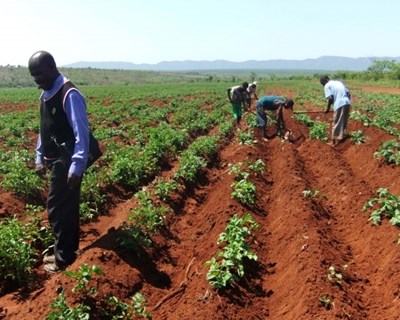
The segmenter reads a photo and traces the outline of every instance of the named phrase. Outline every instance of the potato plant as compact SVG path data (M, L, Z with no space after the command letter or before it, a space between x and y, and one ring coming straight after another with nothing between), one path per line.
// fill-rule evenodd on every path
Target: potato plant
M0 278L4 285L6 282L19 284L19 286L25 283L28 279L33 267L36 257L36 253L30 243L33 240L30 234L26 232L25 224L15 218L7 218L0 221Z
M374 225L379 225L383 218L388 218L391 224L396 226L400 226L400 198L397 196L390 193L388 189L384 188L379 188L376 192L377 196L370 199L364 204L363 209L364 212L370 209L374 210L371 212L369 220L373 222Z
M374 152L374 157L383 159L386 163L399 165L400 163L400 142L396 140L390 140L380 144L378 151Z
M243 277L245 273L244 259L256 260L258 259L257 255L250 250L247 240L252 234L252 230L258 226L253 217L249 214L239 217L235 214L228 223L224 231L218 236L217 244L225 243L225 246L210 260L206 262L210 267L206 277L211 285L218 289L224 288Z

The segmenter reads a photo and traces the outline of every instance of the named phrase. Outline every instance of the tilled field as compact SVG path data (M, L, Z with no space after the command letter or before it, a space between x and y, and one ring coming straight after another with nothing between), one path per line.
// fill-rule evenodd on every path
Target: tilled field
M98 221L82 227L81 253L70 269L75 271L83 263L99 265L105 275L97 279L98 297L111 294L121 297L129 297L139 290L147 299L146 307L155 319L280 319L400 319L400 269L399 230L386 220L379 226L372 226L368 213L362 213L363 204L376 195L377 188L388 188L392 194L400 195L400 168L383 163L372 157L380 143L393 138L379 129L361 127L360 123L351 121L349 127L351 131L363 129L366 143L357 145L348 140L334 148L323 142L309 139L306 127L285 114L288 125L299 139L292 143L275 138L267 142L259 142L253 145L240 145L235 137L223 147L214 163L203 172L196 187L175 195L172 205L174 212L168 216L166 225L157 236L151 249L130 253L121 250L116 243L121 225L135 201L131 200L116 203L108 216L102 216ZM245 277L232 287L222 290L214 290L205 278L209 267L204 263L218 252L217 238L235 212L240 215L250 213L259 225L251 240L251 248L258 256L257 262L246 261ZM48 277L38 265L36 285L28 290L8 294L0 298L3 319L45 319L51 303L62 287L69 293L75 283L63 273ZM255 206L246 207L231 199L231 184L233 180L228 164L258 160L264 160L267 171L263 174L251 178L257 189L257 202ZM315 197L304 197L304 190L319 190ZM319 116L321 121L331 122L331 114ZM164 173L165 176L173 175L174 166ZM73 305L75 301L71 295L67 300Z

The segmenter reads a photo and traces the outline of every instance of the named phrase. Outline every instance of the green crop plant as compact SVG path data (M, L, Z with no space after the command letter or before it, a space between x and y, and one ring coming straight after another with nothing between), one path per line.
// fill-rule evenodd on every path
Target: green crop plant
M36 253L30 244L32 241L31 235L27 231L26 225L14 217L15 218L6 218L0 221L0 278L5 286L6 282L16 283L20 286L27 281L32 270L35 261Z
M200 169L207 166L207 162L201 157L193 153L188 151L183 151L179 163L179 169L175 172L174 177L175 180L181 179L187 182L192 183L195 181Z
M229 163L228 166L230 167L229 174L234 174L235 176L235 180L239 181L240 180L247 179L250 175L248 171L243 170L244 164L243 162L239 162L235 164Z
M231 185L231 186L233 190L231 194L231 197L236 200L245 205L254 205L256 202L256 187L252 182L247 179L243 179L238 181L234 181Z
M25 215L28 219L25 223L24 227L26 235L29 235L30 243L32 247L39 250L43 250L48 247L54 243L54 236L50 226L48 223L43 224L43 218L37 214L45 209L41 206L36 206L27 204L25 210Z
M88 298L90 296L97 294L97 287L88 284L93 280L93 275L102 275L103 271L97 265L93 265L90 267L85 263L79 267L77 272L67 270L62 272L77 281L77 285L72 288L72 293L77 293L77 292L82 294L84 298Z
M362 122L365 127L368 127L372 125L373 123L373 121L368 114L362 114L357 110L350 112L350 117L355 120Z
M265 163L261 159L257 159L255 162L251 163L249 163L248 167L254 172L260 174L265 172Z
M249 129L251 130L245 131L239 131L238 134L239 143L243 145L251 145L254 143L253 134L253 130Z
M96 218L99 214L99 212L106 201L106 198L103 192L100 182L98 174L95 172L87 170L89 171L84 175L82 183L81 192L80 214L80 218L83 222L90 221Z
M108 317L112 320L128 320L135 319L138 317L149 319L151 319L152 315L146 311L146 307L143 305L148 301L141 293L137 292L132 296L129 304L125 302L118 300L118 298L114 296L110 296L107 300L108 308L105 312Z
M326 310L330 310L332 309L334 305L332 301L328 296L322 295L319 298L319 302L321 306L325 308Z
M144 153L142 149L138 146L130 146L115 150L115 154L110 164L110 178L114 183L118 183L124 187L131 188L137 188L147 178L154 173L157 161L157 159L148 154Z
M122 231L121 235L118 239L119 244L129 250L133 250L140 246L149 247L152 243L150 235L163 225L168 209L162 205L154 204L150 194L147 192L142 190L137 192L133 197L137 199L138 203L137 207L131 210L128 218L130 222L124 222L122 226Z
M389 218L391 224L396 226L400 226L400 198L397 196L392 194L385 188L379 188L376 193L377 193L377 197L371 198L364 204L363 209L363 213L369 209L373 209L369 219L375 225L379 225L384 217Z
M348 133L349 136L352 141L356 144L360 144L365 142L365 138L362 130L357 130L359 131L352 131Z
M313 121L308 115L304 114L296 114L295 117L295 119L301 123L305 124L307 127L311 127L312 126L314 122Z
M334 266L330 266L328 270L328 274L327 279L331 282L337 285L341 286L343 278L343 275L339 272L336 270ZM346 265L341 268L346 269L347 267L347 265Z
M312 188L314 189L307 189L302 192L304 197L309 198L314 198L318 197L326 200L327 198L327 196L321 193L317 188Z
M324 122L319 121L315 121L311 127L310 128L310 138L312 139L316 139L326 142L324 141L328 141L327 130L328 125Z
M65 292L62 290L57 299L54 299L51 304L51 309L44 320L58 320L62 319L69 320L90 320L90 307L84 304L80 304L75 307L69 307L65 296Z
M378 151L375 152L374 155L375 158L380 158L384 159L386 163L399 165L400 163L400 142L396 140L390 140L380 144Z
M44 183L35 172L27 166L27 163L34 161L28 154L26 150L16 152L10 152L2 153L0 160L0 173L2 176L1 184L5 191L9 191L21 196L25 199L31 199L40 197L40 192L44 190Z
M224 231L218 236L217 244L225 243L225 246L210 260L206 262L210 267L206 277L210 284L219 289L230 285L235 281L244 276L245 272L244 267L244 260L245 258L256 261L258 258L256 254L251 251L249 246L246 241L252 234L252 230L258 226L253 217L249 214L244 215L240 218L235 214L228 223Z
M142 190L137 192L134 196L138 202L138 206L130 212L129 220L135 225L141 226L146 233L152 233L156 231L159 227L163 225L166 216L167 208L163 207L164 206L154 204L149 193Z
M160 198L162 201L166 201L170 199L170 197L171 193L179 189L179 185L176 181L172 180L166 180L161 178L157 180L154 190L154 192L158 198Z
M193 154L198 156L210 158L216 155L218 148L219 144L219 140L218 136L214 135L209 135L211 136L202 136L198 138L189 146L188 151L193 153Z

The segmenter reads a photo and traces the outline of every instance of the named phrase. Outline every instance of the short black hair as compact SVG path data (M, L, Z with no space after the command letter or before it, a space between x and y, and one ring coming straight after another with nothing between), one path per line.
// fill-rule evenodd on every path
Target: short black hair
M327 83L329 80L330 82L330 80L329 76L325 75L320 78L320 83L323 84Z
M246 81L242 83L242 87L244 88L248 88L249 85L248 82L247 83Z
M293 109L294 101L291 99L287 99L285 102L285 104L287 107L288 108Z

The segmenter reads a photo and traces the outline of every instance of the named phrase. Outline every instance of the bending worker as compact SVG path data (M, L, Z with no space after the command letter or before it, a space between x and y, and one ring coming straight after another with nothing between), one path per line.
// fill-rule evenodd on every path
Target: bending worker
M274 111L276 116L277 126L277 134L282 135L283 131L286 129L283 116L283 109L289 109L293 110L294 101L291 99L286 99L280 96L264 96L259 99L256 104L256 110L258 126L261 130L261 139L264 141L268 141L266 134L267 118L267 111Z

